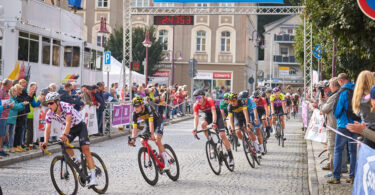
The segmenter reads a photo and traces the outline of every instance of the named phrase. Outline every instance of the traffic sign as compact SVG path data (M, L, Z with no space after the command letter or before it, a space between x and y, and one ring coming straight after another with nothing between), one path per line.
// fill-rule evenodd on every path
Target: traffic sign
M253 77L250 77L248 81L250 84L253 84L255 80L254 79Z
M192 78L196 77L198 73L196 69L198 63L196 59L190 59L189 62L189 68L190 66L189 71L189 77L193 77Z
M360 8L364 13L366 15L372 19L375 20L375 1L373 0L357 0L358 4Z
M104 66L103 68L104 72L110 72L111 68L111 52L105 52L104 55Z
M322 57L321 53L322 55L321 45L320 44L318 45L316 45L313 50L313 56L318 59L321 59Z

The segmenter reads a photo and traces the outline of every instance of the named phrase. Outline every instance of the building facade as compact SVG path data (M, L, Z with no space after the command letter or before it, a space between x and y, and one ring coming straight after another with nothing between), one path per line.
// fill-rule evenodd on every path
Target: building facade
M303 71L301 68L301 63L296 61L294 53L294 49L296 28L302 23L300 16L296 15L291 15L271 23L264 26L265 27L265 31L264 35L265 39L265 43L264 61L260 62L260 68L263 72L264 77L260 83L275 86L280 84L294 86L292 87L297 87L303 86Z
M164 59L158 66L160 73L155 75L168 76L169 82L172 76L171 71L172 58L174 58L175 70L175 83L183 85L187 84L190 92L192 81L194 89L203 87L210 91L217 89L222 89L238 92L245 89L251 89L255 88L248 83L248 79L255 76L255 48L253 42L249 41L249 34L255 30L257 25L257 16L253 15L249 16L245 15L196 15L194 18L194 25L180 25L171 26L163 25L155 26L157 30L156 36L165 43L164 49ZM85 40L90 43L99 45L109 37L109 34L105 36L97 32L100 30L100 21L102 17L106 19L108 32L112 32L114 29L122 27L123 5L123 0L91 0L82 2L83 9L75 12L84 18ZM196 6L206 10L208 6L221 6L224 14L232 10L229 8L240 4L228 3L219 4L219 3L176 4L170 3L155 3L151 0L132 0L132 6L142 7L155 6ZM140 15L132 16L132 21L133 27L144 27L154 24L153 16ZM193 58L198 61L198 75L192 80L189 76L189 60ZM62 0L61 6L66 7L67 0ZM171 51L174 43L174 57ZM241 4L249 6L253 4Z

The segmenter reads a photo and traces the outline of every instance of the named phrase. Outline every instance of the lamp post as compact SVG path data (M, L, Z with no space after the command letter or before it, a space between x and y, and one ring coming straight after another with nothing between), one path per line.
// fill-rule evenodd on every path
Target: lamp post
M264 41L261 36L258 35L258 31L256 30L254 30L250 39L250 40L255 42L255 46L254 44L255 50L255 69L256 67L255 74L255 88L257 87L258 83L258 70L259 54L259 46L262 50L263 49L265 48ZM256 33L256 35L254 38L254 33Z
M144 39L143 44L146 48L146 58L145 73L144 72L145 76L145 83L147 87L148 81L148 48L150 48L152 44L152 42L150 40L149 33L150 32L146 31L145 40Z
M102 17L101 16L100 27L100 28L98 32L98 35L101 36L101 47L104 47L105 43L104 44L104 39L107 33L108 35L109 33L109 32L106 27L106 19ZM109 83L109 71L107 71L107 87L108 91L110 89L109 86L110 86Z

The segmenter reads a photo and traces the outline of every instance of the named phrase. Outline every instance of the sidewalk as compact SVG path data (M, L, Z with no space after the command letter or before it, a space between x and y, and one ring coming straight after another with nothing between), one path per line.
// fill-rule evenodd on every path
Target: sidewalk
M346 183L345 179L349 177L347 173L343 173L341 179L341 184L328 184L327 182L328 178L323 177L331 171L325 171L321 168L326 165L329 161L325 161L321 164L319 163L327 157L327 151L319 157L318 156L324 149L325 145L324 144L307 140L308 162L308 174L310 194L313 195L320 194L320 195L324 194L341 195L348 195L352 194L352 184ZM348 168L349 171L349 165Z
M31 151L24 152L8 153L11 154L7 157L3 157L0 161L0 167L1 167L19 162L24 161L43 156L43 154L39 149L35 149ZM130 134L131 133L127 130L117 130L117 128L113 128L110 135L107 135L99 137L95 136L91 136L90 139L91 144L93 144L116 138L121 136L125 136ZM164 123L165 126L183 121L188 120L193 118L193 115L189 114L188 114L183 117L178 118ZM61 151L61 147L58 145L54 144L48 146L48 151L52 153L57 153ZM78 142L73 142L74 145Z

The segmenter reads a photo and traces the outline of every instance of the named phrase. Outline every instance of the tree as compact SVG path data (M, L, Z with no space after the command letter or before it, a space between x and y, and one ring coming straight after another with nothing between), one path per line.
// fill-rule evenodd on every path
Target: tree
M163 53L162 51L163 43L156 39L155 28L151 26L147 28L142 28L138 27L133 29L132 36L132 57L134 62L139 62L141 65L145 59L146 55L146 49L142 44L145 38L145 33L147 29L150 33L150 39L153 45L149 48L148 75L152 75L154 73L158 70L156 65L163 60ZM123 61L123 29L122 27L118 29L115 29L108 39L105 49L111 51L112 56L119 61ZM142 74L144 73L144 66L140 66L140 70L136 71Z

